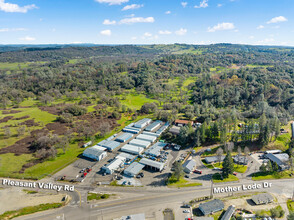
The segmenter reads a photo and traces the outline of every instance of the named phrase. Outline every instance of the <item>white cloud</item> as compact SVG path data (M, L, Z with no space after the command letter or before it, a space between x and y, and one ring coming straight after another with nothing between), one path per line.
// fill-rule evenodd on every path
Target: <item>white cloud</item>
M137 40L137 37L132 37L131 40Z
M171 32L167 30L160 30L158 33L162 35L168 35L172 33L173 32Z
M112 21L108 19L105 19L103 22L104 25L115 25L116 23L116 21L114 20Z
M263 29L266 28L262 25L260 25L256 28L259 29Z
M110 5L122 5L120 4L125 3L129 1L130 0L95 0L96 2L109 4Z
M285 22L289 20L283 16L277 16L279 17L275 17L271 19L271 20L266 23L268 24L274 23Z
M112 33L111 30L103 30L99 33L102 35L109 36L111 36Z
M199 6L194 6L194 8L204 8L208 7L208 0L203 0L201 1Z
M272 38L266 38L266 39L258 41L257 44L268 44L274 42L274 39Z
M6 3L5 0L0 0L0 10L6 12L12 12L27 13L27 11L33 9L37 9L38 7L34 4L24 6L20 6L16 4L10 3Z
M126 24L141 23L152 23L156 20L152 17L145 17L147 18L139 17L134 17L130 18L127 18L120 20L120 24Z
M217 7L222 7L224 5L222 4L217 4Z
M144 37L152 37L152 34L148 32L146 32L145 34L144 32Z
M27 29L23 28L2 28L1 30L0 28L0 32L14 32L23 31L27 31Z
M188 2L181 2L182 7L184 7L185 8L188 4Z
M19 38L19 40L26 41L35 41L36 39L34 37L26 36L27 37Z
M144 6L143 4L138 5L140 4L130 4L132 5L127 5L121 10L124 11L129 10L138 9Z
M171 14L171 11L166 11L165 14Z
M178 35L182 36L186 34L187 33L187 29L181 28L179 30L175 31L175 34Z
M222 31L225 30L231 30L235 29L235 27L233 23L227 23L223 22L225 23L220 23L212 27L210 27L208 28L208 32Z

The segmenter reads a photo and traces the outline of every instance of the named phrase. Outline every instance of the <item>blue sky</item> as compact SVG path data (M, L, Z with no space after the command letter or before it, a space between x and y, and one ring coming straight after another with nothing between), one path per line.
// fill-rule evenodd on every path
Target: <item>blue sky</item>
M26 44L81 43L112 44L160 44L177 43L200 44L223 43L235 43L261 45L283 45L294 46L294 0L288 0L158 0L0 0L0 44Z

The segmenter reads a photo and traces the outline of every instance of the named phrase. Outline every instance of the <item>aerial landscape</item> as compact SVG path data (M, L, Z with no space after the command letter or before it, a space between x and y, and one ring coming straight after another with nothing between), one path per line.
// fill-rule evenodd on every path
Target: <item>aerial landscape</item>
M17 219L123 220L127 219L140 220L268 220L281 219L294 220L294 14L294 2L287 0L248 0L150 1L132 0L74 0L70 2L51 0L0 0L0 220Z

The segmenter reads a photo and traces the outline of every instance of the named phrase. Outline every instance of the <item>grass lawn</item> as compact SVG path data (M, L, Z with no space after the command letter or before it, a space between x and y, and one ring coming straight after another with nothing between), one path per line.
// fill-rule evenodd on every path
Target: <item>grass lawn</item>
M294 212L294 201L290 200L288 200L287 203L287 205L289 212Z
M258 172L253 174L252 180L259 180L276 179L293 178L294 178L294 175L290 173L292 172L290 171L282 171L284 172L279 172L270 174L268 173Z
M30 214L34 213L51 209L53 209L61 207L65 204L61 203L48 203L46 204L42 204L35 206L26 207L18 210L12 211L8 211L0 215L0 219L11 219L16 218L16 217Z
M187 187L200 186L203 184L201 183L196 183L190 182L184 179L185 178L180 178L179 182L175 177L171 176L168 180L167 185L169 187Z
M207 168L212 169L215 167L211 164L207 164L203 158L202 162Z
M94 193L88 193L87 199L88 201L92 200L96 200L107 199L111 196L110 194L106 194Z
M277 137L276 141L269 145L273 145L275 149L279 149L283 151L287 149L290 141L291 141L291 135L290 133L287 133L283 134Z
M120 101L122 105L126 105L128 107L132 109L140 109L143 104L147 103L158 102L157 100L148 98L145 95L141 94L126 94L128 95L123 95L117 96L122 99Z
M240 165L236 164L234 164L234 171L240 173L245 173L247 169L247 166ZM220 163L216 163L212 165L215 167L222 168L223 168L222 163L218 164Z
M214 183L227 182L237 181L239 180L236 176L232 175L229 175L229 177L224 179L222 179L221 174L217 173L216 173L214 174L213 174L212 178Z

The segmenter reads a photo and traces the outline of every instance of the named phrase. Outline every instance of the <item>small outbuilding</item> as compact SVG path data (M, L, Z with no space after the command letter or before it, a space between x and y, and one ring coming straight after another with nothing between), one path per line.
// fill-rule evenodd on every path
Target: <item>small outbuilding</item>
M183 168L184 172L189 174L190 173L195 169L196 165L196 164L195 160L188 160L183 164Z
M219 162L219 158L216 156L209 156L211 157L206 157L205 160L205 162L209 164ZM224 160L225 156L221 156L220 160L221 158L220 162L222 162Z
M213 214L214 213L220 211L224 209L224 204L221 200L217 199L204 203L200 204L199 207L200 211L205 215Z
M127 176L133 177L139 174L141 171L141 170L146 166L142 164L137 162L133 162L131 165L124 170L124 174L129 175Z
M267 193L263 193L261 194L253 195L252 197L252 201L257 205L267 204L273 202L274 200L273 196L271 194Z

